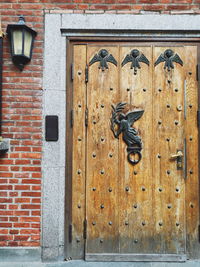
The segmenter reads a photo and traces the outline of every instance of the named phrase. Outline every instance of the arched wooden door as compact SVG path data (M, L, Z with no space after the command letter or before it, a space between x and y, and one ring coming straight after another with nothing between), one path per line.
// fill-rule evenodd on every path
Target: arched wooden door
M197 57L197 46L180 45L176 44L167 46L107 43L102 45L94 44L73 46L72 108L73 120L71 131L72 154L71 191L71 207L69 231L69 246L68 255L75 259L85 255L86 260L113 261L183 261L191 255L197 258L199 247L198 233L199 219L198 140L197 112L198 108Z

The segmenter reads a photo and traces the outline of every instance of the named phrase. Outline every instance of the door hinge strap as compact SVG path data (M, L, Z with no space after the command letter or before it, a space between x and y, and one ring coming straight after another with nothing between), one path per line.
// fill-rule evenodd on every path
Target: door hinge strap
M196 80L199 81L199 64L197 64L196 67Z
M88 71L88 65L86 65L85 72L85 83L88 83L89 74Z
M69 243L73 242L72 241L72 224L70 224L69 227L69 233L68 231L69 239Z
M88 124L88 108L86 108L85 113L85 125L87 128Z
M70 115L71 127L73 127L74 123L74 111L72 109Z
M200 127L200 110L198 110L197 113L197 126Z
M74 66L72 62L71 67L71 81L75 80L74 79Z
M198 227L198 240L200 244L200 224Z
M185 137L184 140L184 152L183 150L184 154L184 178L186 181L187 177L187 142Z
M87 221L85 218L84 222L84 226L83 237L85 239L87 239Z

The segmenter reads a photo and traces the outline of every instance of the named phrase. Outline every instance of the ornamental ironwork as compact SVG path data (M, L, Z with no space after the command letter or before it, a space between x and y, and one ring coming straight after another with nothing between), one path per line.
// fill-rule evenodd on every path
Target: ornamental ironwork
M123 137L123 141L126 143L127 147L127 154L128 152L127 158L129 162L133 165L138 164L142 157L141 151L142 149L142 143L141 138L138 134L138 131L134 128L132 126L133 123L142 117L144 110L137 110L129 112L125 114L123 112L124 108L127 103L123 103L121 102L114 106L112 105L111 127L111 129L115 138L119 138L119 136L122 132ZM135 159L135 155L137 155L137 159Z
M117 66L117 62L111 53L110 55L109 53L106 49L102 49L97 53L99 54L95 54L89 63L89 67L90 66L95 63L97 62L101 62L99 64L99 70L100 68L103 72L106 69L108 69L108 65L107 63L109 62L115 65L116 66Z
M154 64L154 66L156 66L162 62L165 62L164 67L165 70L167 68L168 71L170 71L170 69L174 69L174 66L173 62L180 64L182 66L183 66L183 62L177 53L175 54L173 50L170 49L166 49L164 53L161 53L161 54L158 58Z
M140 69L141 69L140 63L138 62L142 62L148 65L149 65L149 61L143 53L141 53L138 49L134 49L129 53L131 54L126 55L126 56L123 61L121 65L122 65L122 67L129 62L131 62L131 67L129 68L134 69L134 75L138 74L137 73L137 70Z

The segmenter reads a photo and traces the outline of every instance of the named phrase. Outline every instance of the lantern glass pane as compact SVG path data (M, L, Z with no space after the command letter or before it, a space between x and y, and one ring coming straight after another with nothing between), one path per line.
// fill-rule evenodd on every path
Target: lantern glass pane
M22 53L22 31L20 30L14 30L13 33L13 38L14 50L14 54L19 55L23 54Z
M31 49L32 40L32 36L30 32L26 31L25 30L24 41L24 55L28 57L30 57Z

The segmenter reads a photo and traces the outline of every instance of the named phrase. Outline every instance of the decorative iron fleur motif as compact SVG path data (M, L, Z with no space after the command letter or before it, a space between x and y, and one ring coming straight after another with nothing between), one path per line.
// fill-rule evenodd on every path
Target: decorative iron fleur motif
M141 153L142 147L142 143L141 138L142 137L138 136L138 131L134 128L132 126L133 123L142 117L144 110L137 110L129 112L126 114L122 113L127 103L123 103L119 102L116 106L112 106L111 127L111 129L115 137L115 138L119 138L119 136L122 132L124 141L127 145L127 151L128 153L127 158L129 162L133 165L138 164L142 157ZM132 159L131 155L135 155L137 154L138 155L138 159ZM115 129L117 124L118 128L116 131Z
M141 67L139 63L140 62L142 62L148 65L149 65L149 61L144 54L140 53L141 52L137 49L133 49L130 53L131 54L126 55L126 56L123 61L121 65L122 65L122 67L129 62L133 63L131 65L131 69L135 68L134 69L134 75L138 74L137 73L137 69L140 69Z
M160 55L154 64L154 66L155 66L162 62L165 62L164 69L168 68L166 69L169 71L171 70L169 69L174 69L174 65L173 62L175 62L181 65L182 66L183 66L183 62L177 53L175 54L174 55L174 51L170 49L166 49L168 50L164 50L166 51Z
M106 69L108 69L108 65L107 62L109 62L115 65L116 66L117 66L117 62L114 57L113 58L112 54L109 54L109 52L105 49L101 49L97 55L96 53L89 63L89 67L90 66L94 63L96 62L100 62L99 67L100 70L101 68L103 72Z

